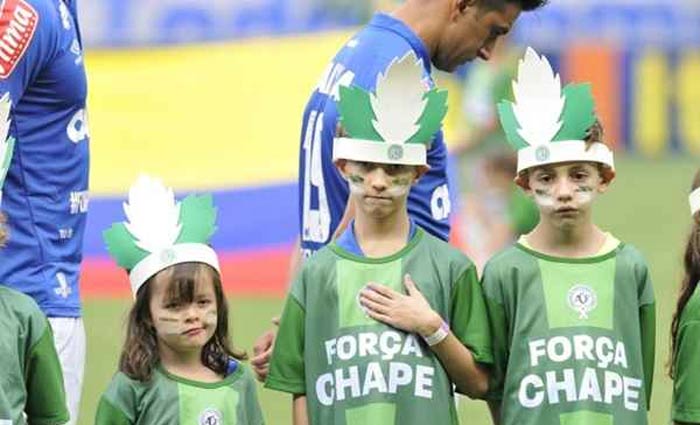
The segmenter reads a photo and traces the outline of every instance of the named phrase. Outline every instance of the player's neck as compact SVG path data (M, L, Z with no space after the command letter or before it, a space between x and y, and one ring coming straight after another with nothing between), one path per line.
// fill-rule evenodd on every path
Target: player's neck
M437 40L435 34L439 34L442 30L442 21L435 19L436 14L442 13L446 13L446 8L438 8L439 2L429 2L423 3L415 1L406 1L392 12L392 16L407 25L423 42L428 51L430 58L435 50Z
M354 225L355 237L363 253L370 258L378 258L391 255L401 250L406 246L410 230L410 222L406 209L399 209L396 213L386 217L381 218L371 217L361 213L356 214Z
M605 233L598 228L591 220L587 220L574 226L561 227L554 224L543 218L533 231L525 237L529 245L538 252L552 256L568 258L584 258L594 256L598 253L605 243L607 237Z

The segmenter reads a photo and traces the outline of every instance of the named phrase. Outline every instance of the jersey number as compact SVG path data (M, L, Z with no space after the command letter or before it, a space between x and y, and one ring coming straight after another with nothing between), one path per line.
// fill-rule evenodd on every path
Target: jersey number
M317 111L311 111L304 136L303 146L305 158L304 163L302 235L302 241L326 243L330 236L331 220L322 168L322 143L321 138L323 127L323 120L324 114ZM317 190L317 208L312 208L311 203L312 190Z

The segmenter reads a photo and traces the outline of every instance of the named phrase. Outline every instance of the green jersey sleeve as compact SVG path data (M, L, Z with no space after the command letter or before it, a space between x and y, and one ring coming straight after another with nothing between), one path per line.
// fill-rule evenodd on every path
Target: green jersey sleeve
M302 271L292 286L286 301L275 343L271 360L269 373L265 383L265 388L296 394L305 394L304 338L305 334L305 312L303 300L304 271Z
M248 367L244 367L244 389L246 402L244 407L245 411L246 424L253 425L264 425L264 421L263 416L258 398L256 381L251 371Z
M96 414L95 425L129 425L133 424L124 413L123 411L113 405L108 399L103 396L100 400Z
M502 399L509 354L509 346L508 325L504 303L503 294L500 280L497 273L487 263L482 280L482 285L484 292L484 296L487 315L491 333L491 343L493 359L493 365L491 371L489 383L489 389L485 398L491 400L498 401Z
M493 363L493 357L491 343L490 329L483 292L479 283L475 266L471 265L460 277L452 288L451 305L451 315L450 320L453 333L471 352L476 362L488 364Z
M109 386L101 398L96 412L95 425L121 425L134 424L136 421L137 398L133 383L123 373L116 373Z
M647 407L649 410L652 392L655 358L656 323L655 308L655 299L650 275L646 261L642 258L641 254L637 253L637 258L635 266L635 272L637 276L639 300L639 317L642 357Z
M47 320L37 308L32 318L31 332L37 331L39 337L28 350L25 374L27 393L27 401L24 409L29 423L41 425L48 424L54 425L68 422L69 416L66 405L62 373L60 364L53 340L53 334ZM34 335L29 339L35 339Z
M650 405L654 372L655 354L655 343L656 333L655 304L646 304L639 308L641 330L640 330L643 366L645 385L645 392L647 405L647 409L650 409Z
M688 321L679 328L678 335L678 347L675 362L675 370L672 411L672 419L679 422L700 423L700 381L697 374L700 369L700 329L700 321Z

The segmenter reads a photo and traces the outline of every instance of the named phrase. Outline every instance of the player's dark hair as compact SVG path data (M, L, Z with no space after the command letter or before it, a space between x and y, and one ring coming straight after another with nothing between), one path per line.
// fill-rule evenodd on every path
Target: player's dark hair
M482 0L482 4L489 9L494 10L502 10L506 4L514 4L521 8L521 10L526 12L535 10L544 6L548 3L548 0Z
M696 212L693 216L692 228L687 243L684 258L684 265L685 273L677 302L676 310L674 314L671 326L671 352L667 367L670 378L674 378L676 372L674 365L677 353L678 345L678 337L680 318L684 309L695 290L700 280L700 212ZM692 183L691 192L700 186L700 169L695 175Z
M176 304L193 302L198 278L201 273L208 273L212 276L217 308L217 326L214 334L202 349L201 360L203 364L218 374L225 375L228 368L229 358L247 360L246 352L233 349L229 340L228 319L228 307L223 291L219 273L211 267L202 263L182 263L171 266L172 270L166 293L167 302ZM137 293L135 302L129 314L126 339L119 362L119 370L131 378L140 381L150 380L154 368L160 361L156 332L150 310L150 303L155 275L146 281Z

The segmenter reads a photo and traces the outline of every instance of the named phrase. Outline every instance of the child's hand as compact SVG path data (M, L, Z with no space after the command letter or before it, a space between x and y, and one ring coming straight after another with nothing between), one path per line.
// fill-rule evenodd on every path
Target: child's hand
M257 339L253 348L254 357L252 358L250 363L257 378L260 382L264 382L269 371L269 365L276 337L276 329L272 329L267 331ZM275 326L279 326L279 318L276 317L271 320Z
M385 286L370 282L360 293L360 304L367 309L367 313L371 318L407 332L416 333L424 337L431 335L437 331L442 324L442 318L432 309L409 275L405 275L404 280L404 285L407 291L407 295L399 293Z

